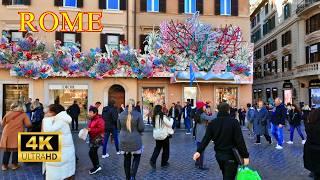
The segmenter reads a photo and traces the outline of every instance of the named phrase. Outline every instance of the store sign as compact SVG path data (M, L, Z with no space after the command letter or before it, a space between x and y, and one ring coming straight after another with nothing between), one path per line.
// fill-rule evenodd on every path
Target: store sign
M88 89L88 85L76 85L62 84L63 85L59 84L51 84L50 86L49 84L49 89L52 90L56 90L71 89L78 89L83 90L84 88L84 90Z
M289 82L283 84L283 88L286 88L291 89L293 87L292 83L287 83Z
M311 80L309 84L309 87L320 87L320 80Z

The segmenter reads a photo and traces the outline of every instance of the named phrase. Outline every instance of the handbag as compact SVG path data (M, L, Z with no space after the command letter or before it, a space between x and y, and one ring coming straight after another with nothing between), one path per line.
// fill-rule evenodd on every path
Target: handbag
M153 131L153 135L154 139L159 140L163 140L168 136L168 132L166 128L154 128Z
M238 170L236 178L236 180L261 180L261 178L258 172L253 170L246 166L241 166Z
M84 128L80 130L78 134L78 137L83 140L86 141L88 134L88 129L86 128Z

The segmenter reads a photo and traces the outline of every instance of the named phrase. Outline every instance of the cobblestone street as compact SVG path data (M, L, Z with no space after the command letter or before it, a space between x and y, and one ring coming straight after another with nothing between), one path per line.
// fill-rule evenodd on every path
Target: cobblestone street
M155 171L150 167L149 162L155 143L152 137L151 131L148 127L148 131L144 133L143 139L145 150L142 156L137 176L137 179L156 180L156 179L167 180L175 179L179 180L190 179L222 179L222 177L214 157L213 145L212 144L207 148L206 155L206 166L210 168L209 171L201 171L195 168L192 156L195 150L195 144L191 135L185 135L184 130L178 130L171 140L170 165L167 169L159 167L161 156L158 160L158 167ZM251 167L258 170L263 179L268 180L274 180L279 179L288 180L309 180L307 171L303 168L303 162L302 158L303 152L303 147L298 136L296 135L294 145L285 145L284 151L275 150L274 145L270 146L263 139L261 145L254 145L254 140L247 138L248 131L243 130L250 155L250 159ZM79 157L77 166L76 179L82 180L95 179L124 179L123 163L123 159L122 155L116 155L115 149L112 143L108 148L111 157L104 159L99 158L104 170L95 175L90 176L87 171L92 167L88 154L88 149L87 144L77 138L75 133L76 152ZM17 171L0 172L0 179L9 180L42 179L41 172L41 168L40 164L34 163L32 164L24 164L22 168ZM285 139L287 140L289 135L286 129ZM99 156L101 157L102 148L99 148ZM2 153L0 157L2 160Z

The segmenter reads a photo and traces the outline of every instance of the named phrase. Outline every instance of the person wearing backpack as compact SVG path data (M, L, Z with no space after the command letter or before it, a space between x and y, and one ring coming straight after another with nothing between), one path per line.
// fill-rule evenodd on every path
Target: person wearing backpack
M156 147L155 145L154 151L150 160L150 164L152 168L156 169L156 161L160 153L161 149L163 150L162 154L161 167L166 167L169 165L168 160L169 160L170 148L170 136L173 132L172 126L173 124L173 120L172 118L168 118L162 111L162 106L160 105L156 105L154 109L153 117L152 119L152 123L154 128L153 132L153 136L156 142Z
M196 105L197 110L196 111L194 119L197 124L196 129L196 137L197 147L199 147L201 142L203 138L204 137L208 122L209 122L215 119L216 118L216 114L212 115L213 116L208 116L206 112L206 104L203 102L197 102ZM195 166L201 170L208 170L208 168L204 167L204 152L202 152L200 158L196 161Z
M219 104L217 118L210 122L206 130L205 135L198 147L197 151L194 155L193 158L195 161L199 159L207 146L212 140L215 144L214 148L216 153L216 159L222 172L224 180L234 180L236 176L239 164L236 156L235 150L243 159L243 165L247 166L249 163L249 153L248 153L239 122L235 119L231 118L230 113L230 106L224 102Z

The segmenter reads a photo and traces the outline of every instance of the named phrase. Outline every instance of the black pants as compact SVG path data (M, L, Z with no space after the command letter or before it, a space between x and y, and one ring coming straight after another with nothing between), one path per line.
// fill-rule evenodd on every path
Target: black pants
M75 125L75 129L78 130L78 116L76 117L72 117L72 130L74 130L74 123Z
M139 165L141 156L141 154L133 154L133 160L131 163L132 155L131 153L125 153L124 156L124 168L126 176L126 179L129 180L130 180L132 176L135 179Z
M271 143L271 138L268 134L264 134L264 136L269 143ZM260 143L261 142L260 139L260 135L256 135L256 143Z
M99 148L99 146L91 145L89 146L91 146L89 152L89 156L94 168L98 168L100 166L99 161L98 152L97 152Z
M155 164L158 157L160 153L161 149L163 149L161 163L161 165L165 165L168 161L169 160L170 146L169 137L165 138L167 139L161 140L156 140L156 145L154 149L154 151L150 160L153 164Z
M241 118L239 118L240 122L240 126L245 126L245 119Z
M220 168L222 172L223 176L223 180L235 180L236 175L237 173L238 165L236 161L234 160L217 160Z
M194 138L196 134L196 128L197 124L198 123L194 122L193 133Z
M180 129L181 127L181 123L182 113L178 113L180 114L178 115L177 120L176 127Z
M314 173L314 180L320 180L320 173Z
M6 165L10 164L9 163L9 160L12 153L12 164L18 164L18 152L4 152L3 157L3 163L1 164Z

